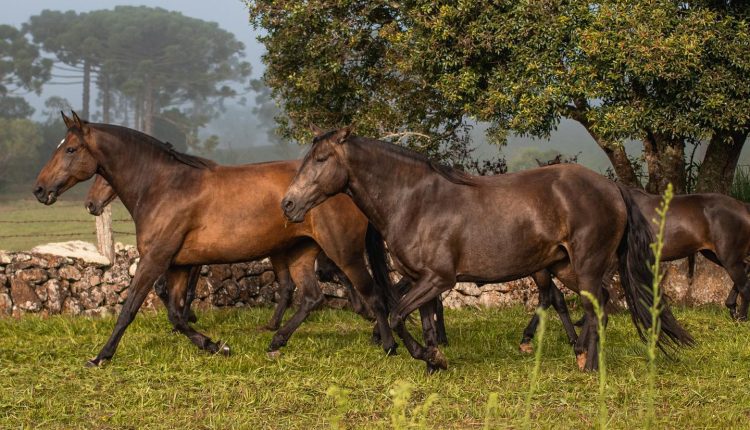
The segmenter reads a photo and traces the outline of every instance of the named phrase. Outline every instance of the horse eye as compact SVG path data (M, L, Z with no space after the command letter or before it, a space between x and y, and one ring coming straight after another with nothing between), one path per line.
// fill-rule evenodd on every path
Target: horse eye
M316 157L316 161L320 163L324 162L328 159L328 155L324 155L326 156L320 156Z
M72 153L76 152L77 148L73 147L69 147L66 149L66 153L72 154Z

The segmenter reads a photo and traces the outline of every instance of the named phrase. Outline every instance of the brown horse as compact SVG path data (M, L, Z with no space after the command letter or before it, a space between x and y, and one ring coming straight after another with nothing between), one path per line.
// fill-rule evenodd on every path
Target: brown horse
M94 366L113 356L124 332L133 319L152 286L165 273L170 292L169 319L176 327L201 349L225 353L230 350L196 331L185 321L177 302L184 294L191 267L206 264L242 262L270 255L278 267L274 268L280 280L288 276L303 290L305 299L293 317L273 336L268 352L276 352L322 298L315 293L314 261L321 249L337 264L364 297L377 318L384 349L389 352L395 351L395 342L388 326L384 294L373 281L366 267L364 252L368 222L346 196L334 199L311 214L304 223L287 225L277 205L299 166L299 162L276 162L237 166L219 166L177 151L148 135L121 126L85 123L74 114L72 119L62 115L68 129L64 139L39 174L34 192L40 203L53 204L62 192L98 173L110 183L135 222L140 261L112 335L97 356L87 363Z
M293 222L302 222L307 211L345 191L383 236L404 272L415 284L391 312L391 325L399 324L412 310L428 307L439 294L453 287L457 281L498 282L514 279L546 269L578 291L586 291L602 302L604 276L617 257L634 324L640 334L651 325L650 305L653 300L648 262L652 255L649 245L653 236L646 220L636 206L630 191L587 169L574 165L561 165L490 177L475 177L433 162L414 152L386 142L351 135L350 127L318 135L281 203L285 215ZM580 369L597 368L597 323L592 302L584 296L581 301L588 317L574 349ZM660 310L660 344L691 344L693 340L674 318L665 302ZM424 357L430 372L448 364L437 347L434 328L422 321L427 347ZM373 269L381 273L383 264L374 264Z
M692 273L693 257L697 253L701 253L709 260L726 269L733 282L733 286L725 302L731 317L741 321L747 320L750 301L750 286L745 259L750 253L750 208L747 204L725 195L709 193L699 194L676 195L670 203L665 226L664 247L662 251L662 261L672 261L684 258L690 258L689 266ZM548 271L538 274L538 281L552 286L544 290L540 289L540 307L548 307L552 302L560 315L567 327L571 322L562 294L552 282ZM641 212L647 215L655 214L655 210L661 202L661 196L651 194L639 189L632 189L631 192ZM525 330L521 344L521 350L528 350L538 323L538 318L535 314ZM737 311L737 300L738 294L743 299ZM651 223L651 230L655 233L656 225Z
M317 256L315 273L321 281L335 280L345 286L351 307L357 313L369 320L373 320L359 294L348 279L332 261L321 251ZM116 198L117 194L102 176L96 174L94 182L88 192L85 201L85 206L91 215L100 216L104 208ZM262 328L270 330L278 330L284 314L290 305L295 285L287 278L280 281L279 288L280 299L277 304L271 320ZM190 322L196 322L197 318L190 308L195 296L195 289L198 281L199 267L194 267L191 272L185 294L183 309L184 318ZM156 283L155 288L157 294L166 306L168 302L169 294L165 287L164 283ZM322 291L318 294L322 295Z

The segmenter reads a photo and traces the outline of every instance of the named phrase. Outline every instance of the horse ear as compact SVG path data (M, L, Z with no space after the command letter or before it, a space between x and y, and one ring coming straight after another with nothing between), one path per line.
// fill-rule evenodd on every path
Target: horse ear
M65 115L64 111L61 110L60 112L62 116L65 126L69 129L73 127L74 124L72 119L70 118Z
M89 128L86 121L81 120L75 111L71 111L73 116L74 125L85 134L89 132Z
M316 125L311 123L309 126L310 130L313 132L316 137L319 136L320 136L325 133L325 131Z
M333 137L334 142L338 144L342 144L351 134L353 130L354 124L347 126L337 130Z

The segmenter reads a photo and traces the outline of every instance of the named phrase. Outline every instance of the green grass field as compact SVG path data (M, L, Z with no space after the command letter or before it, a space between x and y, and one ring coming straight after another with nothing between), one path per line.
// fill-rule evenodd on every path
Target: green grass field
M519 308L506 309L449 311L446 316L451 344L444 348L451 369L428 377L422 363L409 358L402 348L397 357L386 357L369 342L369 325L349 312L326 310L314 313L292 339L279 360L269 361L264 351L272 335L254 330L270 316L270 309L237 309L199 313L197 328L232 345L233 357L211 356L196 350L182 335L172 335L164 313L140 315L126 333L115 359L99 370L84 368L83 361L95 355L110 333L114 318L95 319L68 317L0 319L0 428L328 428L339 417L343 428L393 428L396 421L426 428L483 428L486 419L491 428L524 428L524 403L535 358L517 352L520 333L530 315ZM750 421L750 324L733 323L720 308L676 309L677 316L698 340L697 347L681 352L678 361L658 360L656 428L748 428ZM597 419L598 375L579 372L557 317L550 316L537 391L531 400L531 426L535 428L593 428ZM637 338L628 315L622 314L611 317L607 339L608 384L606 401L610 428L642 428L646 404L645 372L647 367L645 347ZM410 386L412 390L402 416L392 397ZM486 413L489 394L498 393L497 407ZM334 386L349 392L347 396L326 395ZM428 412L421 407L429 396L434 401Z
M19 251L28 250L37 245L52 242L61 242L71 240L81 240L96 243L95 226L95 218L86 211L83 203L85 194L66 195L52 206L45 206L32 199L25 196L12 195L0 198L0 249L12 251ZM113 219L118 220L131 219L124 206L117 200L112 204L113 210ZM117 232L134 233L135 229L132 221L114 223L113 228ZM135 244L135 236L128 234L114 234L115 241L131 244ZM84 192L89 188L81 186Z

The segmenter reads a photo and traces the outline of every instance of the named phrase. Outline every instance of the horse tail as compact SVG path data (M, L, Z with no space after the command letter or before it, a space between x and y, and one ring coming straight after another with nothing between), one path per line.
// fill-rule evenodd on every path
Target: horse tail
M688 261L688 273L689 283L692 285L694 279L695 269L695 265L696 255L692 254L687 257Z
M399 298L390 277L390 269L388 265L386 251L383 238L381 234L372 224L368 222L365 240L365 249L368 262L376 285L385 301L388 308L388 312L398 304Z
M654 262L653 252L650 246L654 241L654 236L647 220L633 199L631 190L621 184L617 184L627 209L627 221L624 234L617 251L620 276L628 308L639 336L645 341L646 337L645 333L651 328L652 318L650 311L654 301L654 294L652 287L654 278L649 266ZM657 287L657 292L659 299L659 336L657 342L660 349L668 355L666 346L694 345L694 341L688 332L681 326L672 313L661 288Z

